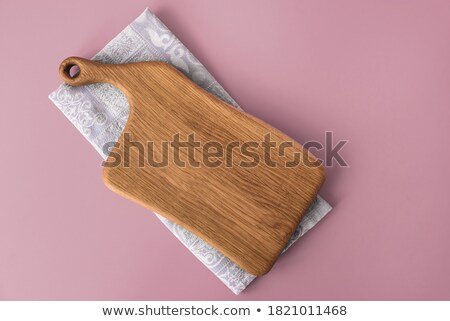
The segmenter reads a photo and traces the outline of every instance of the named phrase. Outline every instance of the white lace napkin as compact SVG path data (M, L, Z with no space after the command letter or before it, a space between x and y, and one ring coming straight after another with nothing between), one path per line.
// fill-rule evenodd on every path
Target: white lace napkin
M100 51L92 59L106 63L124 63L140 61L163 61L171 64L177 68L193 81L205 89L236 108L240 108L236 103L204 67L175 36L153 13L146 9L137 19L128 26ZM97 84L81 87L73 87L64 84L48 96L53 102L87 139L104 158L108 156L103 151L104 144L117 141L126 123L129 111L128 103L124 94L113 86L108 84ZM240 268L220 252L209 245L204 241L180 226L162 217L157 215L167 228L202 262L227 286L237 295L244 290L255 277ZM290 240L285 250L310 229L331 210L330 205L320 197L317 197Z

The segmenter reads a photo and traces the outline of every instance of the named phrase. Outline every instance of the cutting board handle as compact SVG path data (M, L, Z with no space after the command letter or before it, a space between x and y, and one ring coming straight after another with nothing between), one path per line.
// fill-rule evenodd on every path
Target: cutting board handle
M107 69L111 69L106 65L82 58L78 57L70 57L62 61L59 68L59 73L61 78L68 84L72 86L78 86L101 82L109 82L110 74ZM75 73L71 75L71 69L74 67L78 67L79 70Z

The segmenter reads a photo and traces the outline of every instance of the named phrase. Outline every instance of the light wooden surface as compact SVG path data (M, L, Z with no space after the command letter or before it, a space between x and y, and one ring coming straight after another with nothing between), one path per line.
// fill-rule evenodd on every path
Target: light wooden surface
M265 134L270 133L273 141L280 143L293 140L264 122L223 102L199 87L170 65L160 62L149 62L114 65L99 64L81 58L71 57L63 61L60 67L60 75L66 83L75 86L101 82L111 83L124 92L130 102L130 115L124 130L112 152L130 157L130 166L104 167L103 174L104 182L112 190L166 217L194 233L222 252L243 269L254 275L261 275L268 272L282 251L290 237L316 195L324 180L323 166L300 166L289 168L285 166L285 162L293 159L295 151L312 164L318 161L299 144L294 142L294 148L285 149L286 155L281 157L276 149L271 150L270 157L278 165L274 169L263 162L253 168L239 166L241 161L249 161L236 147L232 151L231 168L224 165L213 168L205 166L195 167L188 164L184 167L176 166L169 150L169 166L157 168L148 165L146 154L143 168L139 166L138 148L124 150L123 137L128 133L133 140L145 144L150 141L154 143L153 152L157 161L163 158L162 142L172 142L174 134L179 133L181 140L187 140L188 134L195 133L195 139L203 144L213 140L225 146L231 141L244 142L252 141L261 143ZM77 77L70 77L68 70L75 64L81 69ZM187 161L188 157L186 148L180 148L180 159ZM202 161L202 149L195 148L195 159ZM252 149L263 160L264 150L260 147ZM107 163L114 160L110 154Z

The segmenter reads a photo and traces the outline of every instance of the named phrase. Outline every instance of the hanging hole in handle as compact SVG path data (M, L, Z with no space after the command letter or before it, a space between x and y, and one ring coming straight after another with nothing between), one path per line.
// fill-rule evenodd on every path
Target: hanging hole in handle
M74 64L68 64L64 69L65 74L69 77L69 78L74 79L78 77L81 71L80 67L78 65Z

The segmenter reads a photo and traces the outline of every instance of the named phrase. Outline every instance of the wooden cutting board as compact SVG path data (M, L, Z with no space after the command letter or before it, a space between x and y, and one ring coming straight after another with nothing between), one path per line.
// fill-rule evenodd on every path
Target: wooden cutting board
M72 56L61 63L60 75L67 84L77 86L95 83L109 83L120 89L129 98L130 114L122 134L107 160L103 172L103 179L109 188L119 194L140 204L177 223L198 236L220 251L242 268L253 275L261 275L268 272L284 248L299 222L316 196L324 180L324 171L319 162L300 145L276 129L260 120L225 103L198 86L173 67L163 62L145 62L116 65L101 64ZM267 134L276 146L271 148L264 140ZM79 66L79 73L71 77L70 69ZM298 165L289 162L295 161L295 157L303 163ZM195 135L195 140L188 141L189 135ZM177 146L177 134L181 143Z

